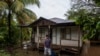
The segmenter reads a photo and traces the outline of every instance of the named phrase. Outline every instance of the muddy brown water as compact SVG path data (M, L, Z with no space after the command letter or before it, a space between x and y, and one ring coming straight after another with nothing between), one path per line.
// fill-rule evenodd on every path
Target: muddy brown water
M89 51L87 55L85 56L100 56L100 46L93 46L89 48Z
M17 49L15 53L16 55L17 56L44 56L43 53L44 52L39 52L35 50L36 51L29 50L28 52L25 50L21 49ZM89 51L87 55L84 56L100 56L100 46L91 46L89 49ZM70 56L68 55L59 55L62 56Z

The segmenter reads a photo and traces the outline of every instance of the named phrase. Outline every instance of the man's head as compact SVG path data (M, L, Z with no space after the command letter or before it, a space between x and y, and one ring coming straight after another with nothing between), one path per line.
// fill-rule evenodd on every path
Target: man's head
M49 37L47 34L46 36L47 40Z
M49 37L47 34L46 37Z

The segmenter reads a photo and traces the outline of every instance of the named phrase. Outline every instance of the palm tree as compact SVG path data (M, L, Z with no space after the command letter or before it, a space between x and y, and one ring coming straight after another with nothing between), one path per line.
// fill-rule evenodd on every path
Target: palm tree
M16 18L16 20L20 25L24 25L37 18L36 17L36 16L34 12L29 10L30 9L25 8L25 6L32 4L36 4L39 8L40 2L39 4L39 0L0 0L0 19L3 19L5 15L5 18L9 21L7 22L8 26L8 34L9 32L8 38L10 41L11 37L11 20L15 20ZM10 44L9 42L8 46ZM1 24L0 26L2 26Z

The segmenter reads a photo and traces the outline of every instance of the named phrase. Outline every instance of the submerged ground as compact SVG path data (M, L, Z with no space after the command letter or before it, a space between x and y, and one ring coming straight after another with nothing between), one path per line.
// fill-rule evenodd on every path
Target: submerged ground
M100 46L92 46L91 48L90 46L89 52L87 56L100 56Z
M24 50L18 49L16 53L18 53L18 55L16 56L43 56L43 52L39 53L38 51L28 51L28 53ZM88 52L87 56L100 56L100 46L91 46L89 49L89 54ZM66 55L60 55L63 56L68 56Z
M24 50L19 48L15 50L14 53L16 53L12 56L45 56L43 54L43 52L40 52L40 53L36 50L34 50L34 51L30 49L31 50L26 51L28 50ZM100 56L100 46L91 46L89 49L89 53L86 55L84 56ZM70 56L68 55L59 55L62 56ZM1 54L0 56L2 56ZM17 55L15 55L15 54L16 54Z

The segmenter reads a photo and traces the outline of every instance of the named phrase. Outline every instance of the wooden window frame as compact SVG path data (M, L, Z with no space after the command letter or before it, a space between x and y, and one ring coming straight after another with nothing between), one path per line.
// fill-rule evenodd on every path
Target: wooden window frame
M61 36L60 36L62 40L71 40L71 36L70 32L72 31L69 32L70 36L70 38L67 38L66 34L67 36L67 29L69 28L60 28L60 34ZM70 31L70 28L69 29ZM62 35L63 35L64 36L62 36Z
M64 33L65 35L64 37L63 36L60 36L61 37L61 40L72 40L72 41L78 41L78 40L74 40L74 39L72 39L72 26L69 26L68 28L64 27L63 28L60 28L60 35L64 34L61 31L62 31L62 29L63 29L63 32L66 31L66 32ZM67 29L69 30L69 38L67 38ZM65 29L65 30L64 30ZM62 37L63 37L63 38Z

